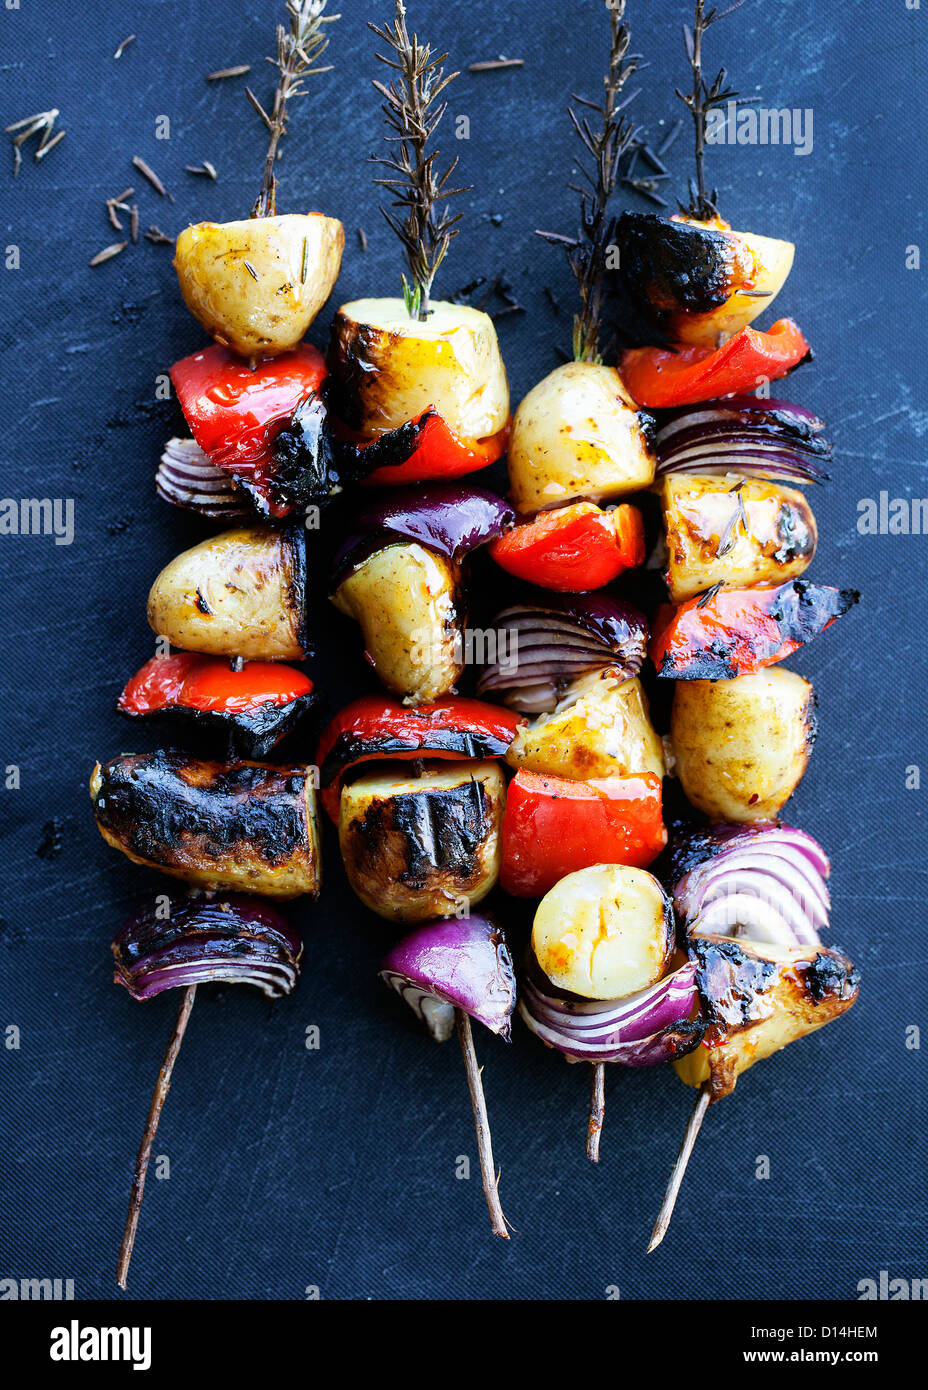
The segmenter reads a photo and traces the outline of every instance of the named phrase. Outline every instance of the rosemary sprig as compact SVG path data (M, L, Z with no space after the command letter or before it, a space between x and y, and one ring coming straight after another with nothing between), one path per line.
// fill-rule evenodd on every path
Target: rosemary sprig
M59 109L53 109L24 118L5 127L5 132L11 136L14 153L14 176L18 175L22 162L22 146L35 135L39 133L40 139L34 154L34 161L39 162L65 135L67 131L59 130L53 137L52 132L59 114Z
M715 8L705 9L705 0L696 0L694 26L683 25L684 41L692 72L692 88L687 94L676 88L676 94L689 110L694 122L696 177L689 185L690 200L688 206L680 204L681 212L695 219L707 222L718 215L718 191L707 191L705 173L705 140L707 119L710 112L738 98L739 93L727 87L727 71L722 67L711 85L704 79L702 65L704 36L711 26L740 8L745 0L737 0L721 13Z
M587 186L568 185L580 195L580 232L575 238L538 230L537 234L548 242L563 246L580 292L581 309L574 319L573 344L574 360L601 362L599 346L606 259L614 225L607 208L617 183L623 158L636 141L636 129L630 120L620 114L638 93L622 96L624 87L640 66L640 56L629 53L630 31L625 19L626 0L605 0L610 22L610 50L601 105L574 94L573 101L601 117L597 130L592 127L591 118L568 107L569 118L592 163L592 170L580 167Z
M327 0L287 0L288 27L277 25L277 57L267 59L278 69L278 81L270 116L250 89L246 88L247 97L261 116L270 133L261 188L252 212L252 217L266 217L275 215L277 182L274 172L279 142L287 127L287 105L290 100L305 93L304 78L331 70L331 65L318 66L317 62L330 42L323 28L339 19L340 15L323 15Z
M467 189L447 187L458 162L456 157L441 176L434 167L439 150L428 151L427 146L446 110L447 102L437 99L459 73L445 74L442 66L448 55L432 58L429 45L421 45L415 33L410 39L406 24L406 10L402 0L395 0L395 17L392 26L369 25L374 34L386 44L396 58L377 53L377 59L400 75L388 85L376 80L372 83L383 99L382 110L390 133L385 137L392 148L388 157L371 156L371 161L390 170L390 176L373 180L395 194L391 206L404 210L399 215L382 206L382 214L405 248L410 279L403 276L403 296L409 316L424 320L428 315L432 283L462 214L452 215L447 206L438 206Z

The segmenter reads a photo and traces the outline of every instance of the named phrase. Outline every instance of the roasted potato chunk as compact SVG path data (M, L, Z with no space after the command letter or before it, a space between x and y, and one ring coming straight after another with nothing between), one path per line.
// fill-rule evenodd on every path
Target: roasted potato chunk
M509 388L493 322L487 314L467 306L433 301L426 321L410 318L402 299L366 299L347 303L338 310L332 325L330 367L338 384L337 409L348 425L370 439L414 419L431 406L459 436L477 440L499 433L509 422Z
M659 882L643 869L608 864L586 868L565 876L542 900L535 914L531 945L540 968L555 986L586 998L613 1000L644 989L661 979L674 953L674 931L672 907Z
M225 532L180 554L159 573L150 590L147 608L148 622L154 631L185 650L257 660L298 660L307 654L305 533L298 524L281 531L265 525Z
M810 682L781 666L725 681L680 682L675 691L671 722L671 737L676 771L689 802L714 820L741 822L774 820L799 783L808 764L816 730L814 692Z
M176 751L160 751L152 754L122 755L94 768L89 788L98 826L104 839L136 863L152 867L208 890L235 890L281 899L318 893L321 881L320 844L313 769L300 766L271 766L244 761L228 764L198 760Z
M556 369L528 393L516 411L508 450L510 497L519 513L530 514L575 499L612 500L651 486L656 470L652 449L653 417L636 407L615 368L589 362L570 362Z
M568 703L518 730L506 756L511 766L538 773L580 780L651 772L662 778L664 774L663 747L650 721L647 699L638 678L622 681L607 675L590 677L574 686Z
M730 1094L742 1072L795 1040L824 1026L854 1005L858 991L860 974L840 952L823 948L776 948L765 945L710 938L695 938L690 948L698 963L696 980L701 1000L701 1014L709 1020L704 1040L694 1051L672 1063L683 1082L696 1088L709 1081L712 1102Z
M481 901L496 883L499 870L499 834L505 802L505 784L498 762L452 764L427 763L421 777L398 775L396 768L367 774L341 789L339 839L348 878L356 894L371 910L393 921L416 922L461 914Z
M459 624L461 618L458 567L450 561L416 543L390 545L368 557L339 586L332 600L339 611L357 620L362 628L367 656L384 685L411 705L435 700L452 689L463 669Z
M669 339L680 344L713 347L741 330L767 309L781 289L792 269L795 247L790 242L734 231L720 218L710 223L679 217L664 218L649 214L625 213L619 220L617 233L622 279L630 298L646 318L655 318Z
M192 314L213 337L244 357L274 356L286 352L298 344L328 298L338 276L344 244L344 228L339 220L316 213L283 215L218 224L209 222L188 226L177 238L174 264L183 297Z
M668 554L666 579L673 601L682 602L720 583L737 587L783 583L802 574L813 560L818 539L814 516L802 493L774 483L725 475L690 476L670 475L663 481L661 496Z

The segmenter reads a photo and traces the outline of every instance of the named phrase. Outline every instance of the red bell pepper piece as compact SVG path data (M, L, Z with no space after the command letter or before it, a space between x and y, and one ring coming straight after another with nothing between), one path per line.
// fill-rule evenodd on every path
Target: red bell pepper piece
M365 438L336 421L336 437L356 445L363 470L363 454L374 447L378 455L383 454L389 461L375 468L363 478L364 483L379 486L456 478L484 468L497 461L506 450L511 427L508 423L498 434L479 439L463 438L456 433L435 410L430 407L411 421L374 439Z
M667 833L662 820L662 783L654 772L625 777L615 776L588 781L574 781L520 770L509 785L502 827L500 886L511 896L540 898L569 873L604 862L646 868L667 844Z
M723 397L730 394L754 391L762 380L770 381L784 377L810 355L811 349L798 326L792 319L781 319L766 332L744 328L718 349L692 346L673 350L648 347L625 351L619 370L627 390L641 407L669 408Z
M719 588L676 607L665 605L658 610L649 652L659 676L678 679L707 680L731 679L779 662L823 631L858 601L857 591L820 586L801 579L770 589Z
M267 705L282 706L312 692L314 684L303 672L279 663L249 662L238 672L223 658L178 651L168 656L151 658L127 684L118 701L118 709L129 715L144 716L179 708L197 711L226 714L249 713Z
M580 502L537 515L534 519L518 525L490 545L490 553L503 570L541 588L562 592L585 592L598 589L609 583L625 570L642 564L644 560L644 527L638 508L624 504L606 512L592 502Z
M318 392L328 372L322 354L312 345L302 344L291 352L258 362L254 369L224 346L218 344L180 360L169 373L181 407L197 444L216 466L228 472L250 492L263 511L274 517L284 517L291 508L273 496L275 464L271 447L279 431L291 421L298 406L310 395Z
M351 766L374 759L410 759L423 757L442 759L484 759L504 756L523 718L508 710L472 699L450 696L440 702L409 709L387 696L366 696L346 706L330 723L322 734L317 753L322 801L331 819L337 823L342 779Z

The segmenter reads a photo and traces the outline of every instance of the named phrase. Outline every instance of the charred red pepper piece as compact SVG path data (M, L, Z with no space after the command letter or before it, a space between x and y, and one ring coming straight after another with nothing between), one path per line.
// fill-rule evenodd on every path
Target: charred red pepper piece
M283 517L314 498L328 495L332 460L325 406L320 393L328 371L323 356L317 349L305 343L292 352L257 363L254 369L226 348L218 344L180 360L169 374L195 441L214 465L229 473L249 493L259 510L275 518Z
M608 584L625 570L642 564L644 560L644 530L641 515L637 508L624 504L606 512L592 502L580 502L541 514L519 525L491 544L490 553L499 566L512 575L548 590L579 593L598 589Z
M250 662L237 672L222 658L179 652L150 659L127 684L117 703L118 710L132 717L180 714L204 720L224 729L231 736L233 749L241 757L264 757L313 703L313 683L304 673L280 663Z
M655 408L670 408L755 390L762 380L772 381L783 377L811 356L811 349L797 324L791 319L778 320L766 333L746 327L717 349L702 347L683 347L676 350L650 347L632 349L623 354L620 369L626 388L638 405Z
M408 708L387 696L365 696L347 706L331 721L322 735L317 754L323 805L331 818L337 822L342 778L352 766L374 759L486 759L504 756L523 718L510 711L476 700L451 695L437 703Z
M662 783L653 772L626 777L617 776L587 781L574 781L520 770L510 783L502 827L500 886L510 895L520 897L542 897L567 874L595 865L613 863L646 868L666 845L667 835L662 818Z
M336 424L345 474L375 485L393 485L434 480L449 480L485 468L500 458L506 449L510 432L509 424L495 435L480 439L466 439L457 435L436 411L430 408L416 418L369 441L340 423Z
M749 674L785 658L802 645L817 636L858 602L858 592L817 585L801 579L770 589L719 588L676 607L665 606L659 610L649 652L659 676L687 680L720 680Z

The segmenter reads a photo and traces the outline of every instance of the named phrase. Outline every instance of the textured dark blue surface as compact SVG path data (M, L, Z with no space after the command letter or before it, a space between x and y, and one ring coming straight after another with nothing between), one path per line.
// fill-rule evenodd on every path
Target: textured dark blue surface
M924 346L925 270L906 270L906 247L925 244L925 64L928 10L839 0L752 0L710 35L710 63L726 61L738 86L767 104L814 110L814 150L721 148L710 166L733 224L796 240L797 265L777 309L799 316L818 358L790 383L790 395L826 416L838 445L834 485L814 497L822 539L813 577L864 591L862 607L790 664L816 680L822 734L789 817L818 835L833 857L833 934L865 971L860 1002L846 1019L752 1071L706 1121L667 1242L650 1258L643 1250L692 1098L671 1073L610 1073L603 1164L594 1170L582 1156L586 1078L518 1030L513 1048L479 1033L505 1209L519 1231L507 1247L489 1235L479 1180L456 1181L455 1157L474 1148L460 1056L430 1044L374 975L385 932L348 894L331 840L323 904L297 912L306 929L305 976L295 996L272 1008L248 990L198 1001L155 1149L171 1158L170 1181L149 1180L129 1294L170 1298L301 1298L312 1284L327 1298L603 1298L612 1285L625 1297L852 1297L865 1276L925 1276L925 1054L906 1048L906 1026L925 1024L925 790L905 790L906 768L928 762L924 721L926 536L858 536L859 499L927 495L928 413ZM142 244L95 271L86 262L112 239L102 201L134 182L143 220L175 233L189 220L244 216L255 196L264 134L237 81L206 84L206 71L264 57L280 3L51 3L3 9L3 123L55 104L68 137L39 166L27 160L16 183L0 169L4 244L21 247L21 270L4 270L3 493L76 499L75 543L3 536L4 763L21 766L22 789L0 792L5 848L0 946L0 1026L21 1029L20 1050L0 1046L0 1277L74 1278L78 1298L109 1295L135 1147L175 1005L169 997L140 1007L110 984L109 936L135 901L159 883L104 846L91 819L85 783L94 760L156 739L125 728L112 709L120 684L152 650L143 604L154 572L198 533L155 499L151 477L172 408L155 402L155 377L203 339L178 297L169 248ZM460 152L468 215L437 289L504 270L528 312L499 324L515 402L557 362L556 345L569 345L570 287L558 253L532 236L534 226L572 229L575 202L563 186L576 152L563 109L571 90L596 94L605 26L597 0L411 2L411 20L461 65L502 53L526 58L524 70L463 76L453 90L444 147ZM320 208L344 219L349 240L337 296L396 293L399 261L363 161L380 139L368 19L389 8L345 0L330 51L336 68L294 114L281 165L281 210ZM635 44L649 60L638 115L652 126L675 119L673 88L683 77L679 24L690 5L630 3ZM336 639L313 672L336 704L355 688L361 662ZM130 167L135 152L155 167L177 200L161 200ZM37 857L45 821L65 821L60 855ZM679 192L689 171L688 140L671 152ZM220 170L217 184L182 172L206 157ZM452 118L470 116L470 141L454 146ZM320 1025L322 1049L305 1050L307 1025ZM154 138L160 115L171 117L171 140ZM770 1156L770 1179L755 1179L757 1156ZM564 306L558 320L545 300L548 284ZM115 63L116 44L133 30L138 38ZM270 69L248 78L267 96ZM328 310L310 333L323 343Z

